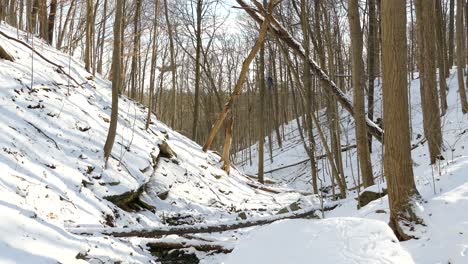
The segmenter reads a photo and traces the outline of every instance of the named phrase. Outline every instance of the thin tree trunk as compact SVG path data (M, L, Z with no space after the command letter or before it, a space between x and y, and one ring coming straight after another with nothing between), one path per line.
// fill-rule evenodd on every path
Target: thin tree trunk
M114 70L112 81L112 104L110 125L105 145L104 146L104 159L107 168L107 162L111 154L116 135L117 127L118 115L118 111L119 87L121 84L120 78L121 66L121 33L123 10L123 4L124 0L116 0L116 12L114 26L114 42L112 62L113 66L112 65L113 72Z
M86 0L86 25L85 56L84 60L85 62L85 68L90 74L91 72L91 49L93 29L93 0Z
M148 104L148 111L146 123L145 127L146 131L149 127L151 120L151 114L153 107L152 105L153 101L154 92L155 86L156 64L157 60L157 36L158 32L157 30L159 25L158 24L159 4L159 0L155 0L154 6L155 5L153 25L152 51L150 71L150 83L149 92L150 92Z
M167 28L168 33L169 37L170 49L170 58L171 62L172 78L172 99L171 106L172 108L171 119L170 123L172 128L175 129L176 114L177 106L176 107L177 102L176 98L177 96L176 81L176 70L175 55L173 35L172 28L169 17L168 8L168 3L167 5L168 0L164 0L164 9Z
M201 66L200 65L201 56L202 36L201 26L202 18L202 10L203 0L197 0L196 15L197 15L196 22L196 49L195 72L195 90L194 101L195 99L194 106L193 120L192 129L192 139L195 140L197 139L197 129L199 116L200 92Z
M440 101L441 115L445 115L447 108L447 101L446 96L447 86L445 77L446 75L445 55L446 50L445 45L445 27L443 23L443 12L441 2L441 0L435 0L435 9L436 27L437 49L437 60L439 71L439 87Z
M463 0L457 0L457 7L456 24L457 56L456 61L457 59L457 68L458 84L462 111L464 114L468 113L468 104L465 87L464 79L465 57L464 31L463 18Z

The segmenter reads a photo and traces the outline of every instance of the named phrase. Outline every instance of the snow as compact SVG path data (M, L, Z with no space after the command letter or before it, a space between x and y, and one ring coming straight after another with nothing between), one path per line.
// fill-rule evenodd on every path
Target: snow
M401 247L391 229L381 221L342 217L318 220L284 220L256 230L242 240L223 264L228 264L245 263L243 264L264 263L276 264L289 263L302 264L311 263L315 260L324 264L347 264L351 263L370 264L409 264L414 262L409 254Z
M413 168L417 187L423 199L418 205L417 212L423 219L425 226L418 226L414 233L419 238L400 243L403 249L410 254L415 263L468 263L468 188L468 115L463 115L460 105L456 69L452 69L447 82L449 89L447 94L448 108L446 115L442 117L443 145L442 155L445 158L433 166L429 165L428 144L422 144L412 150ZM278 147L277 140L273 141L273 162L269 158L269 152L265 154L265 171L280 169L264 175L278 183L274 186L311 192L310 162L306 161L307 157L299 135L296 119L284 125L285 137L282 148ZM325 218L355 217L364 221L371 219L380 221L385 224L389 222L388 196L385 196L372 202L358 210L356 200L358 191L354 188L357 184L356 165L357 158L356 149L343 153L344 172L348 188L348 198L341 201L341 205L334 210L325 213ZM423 128L420 96L419 79L411 81L410 91L412 132L412 144L416 145L422 140ZM371 156L376 185L370 187L366 190L376 191L387 187L382 172L382 146L373 139L373 152ZM341 130L341 143L343 147L355 144L354 122L342 108L340 114L342 123ZM239 153L238 168L243 169L247 174L255 175L257 171L257 144L251 147L252 163L247 159L248 150ZM330 169L326 160L319 160L317 164L322 187L330 186ZM381 117L381 95L380 83L376 80L376 106L375 117ZM327 121L323 111L319 111L323 127L327 134ZM317 147L317 155L323 155L320 139L316 137ZM296 242L292 239L280 239L285 246ZM329 188L322 188L322 195L330 196L332 192ZM296 163L300 164L286 168L281 167ZM242 246L242 241L236 248ZM276 139L275 133L271 137Z
M252 227L221 233L193 234L194 239L170 235L159 239L118 238L102 235L99 231L160 229L167 230L172 228L167 220L172 217L187 218L199 227L240 222L237 215L244 211L248 218L245 222L257 219L276 219L278 211L294 202L299 203L304 210L320 207L320 198L311 194L310 165L308 161L265 175L276 182L266 186L280 193L276 194L251 187L260 185L246 174L255 175L257 157L253 155L251 164L246 158L246 152L239 153L236 167L227 176L221 169L220 156L213 152L204 153L200 146L158 121L153 114L150 129L144 130L147 108L123 96L119 98L120 107L117 136L108 168L104 168L102 152L109 124L111 97L111 83L100 76L91 77L79 61L50 47L38 39L34 40L35 48L46 57L64 67L83 87L78 87L69 79L22 45L0 37L0 44L14 55L15 62L0 60L0 129L0 263L156 263L156 258L148 252L146 244L153 241L176 241L196 244L204 241L235 249L231 255L195 252L203 264L240 263L269 259L273 263L308 263L312 260L322 263L419 263L468 263L468 149L468 116L461 113L455 68L448 79L448 112L442 119L444 138L444 159L434 166L429 166L427 144L423 144L412 151L415 179L423 200L419 204L418 210L426 226L418 226L415 232L419 239L398 243L386 224L389 216L388 199L385 195L360 209L356 209L357 185L355 148L342 154L349 198L336 202L331 200L329 168L325 159L319 160L318 165L325 205L339 203L338 208L324 213L325 219L280 221L263 227ZM286 133L282 149L274 142L271 162L266 152L266 171L307 160L297 129L296 119L283 126ZM136 190L144 185L148 187L139 198L157 209L127 212L108 201L106 197ZM413 144L420 143L423 132L419 93L419 79L411 82ZM341 108L342 146L355 145L354 120ZM375 190L385 187L381 164L381 145L374 140L372 158L376 186L369 188ZM159 155L158 144L165 140L178 155L173 159L160 158L157 165L152 158ZM0 31L31 44L25 33L0 23ZM376 81L376 118L381 116L380 89ZM156 195L169 190L168 199L162 200ZM316 137L318 156L324 153ZM86 230L94 232L92 236L76 234ZM321 123L327 122L322 110L319 114ZM31 78L31 62L34 62L34 79ZM250 149L256 153L256 145Z
M146 249L147 240L135 239L118 239L102 235L90 236L73 235L70 231L76 228L131 228L168 227L167 219L171 217L188 217L198 224L210 224L235 221L239 212L245 211L250 218L272 216L280 209L302 197L298 192L284 192L277 195L249 187L256 182L234 168L229 176L220 169L219 155L212 152L205 153L199 145L161 123L152 114L152 123L146 132L145 127L147 108L121 95L117 135L108 168L104 169L103 148L108 130L111 106L111 83L100 76L92 77L76 59L58 51L36 38L34 42L35 50L59 65L82 85L78 87L68 78L26 47L0 36L0 44L16 58L14 62L0 60L0 116L0 170L2 174L0 181L0 262L33 263L67 263L80 262L80 256L90 262L154 263L155 259ZM146 203L157 208L153 211L127 212L106 200L108 196L119 195L137 189L144 185L148 186L140 198ZM174 160L160 158L157 165L152 159L160 153L158 145L165 140L178 156ZM31 38L24 33L1 23L0 30L31 45ZM224 236L215 238L229 241L237 239L242 233L229 232ZM163 200L155 196L163 191L169 191L167 199Z

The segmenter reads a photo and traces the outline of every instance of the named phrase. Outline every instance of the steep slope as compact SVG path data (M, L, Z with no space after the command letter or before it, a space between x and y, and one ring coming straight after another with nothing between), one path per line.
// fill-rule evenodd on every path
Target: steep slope
M271 215L286 205L298 200L302 195L292 192L284 192L276 195L251 187L254 181L233 168L229 176L219 169L219 156L215 153L203 153L200 146L162 124L152 115L153 122L148 130L144 130L147 109L122 95L119 100L118 133L108 168L104 168L102 149L106 138L110 115L111 97L110 82L98 76L93 77L74 59L35 39L33 44L24 32L2 25L1 32L32 45L44 58L34 53L26 46L0 35L0 44L14 56L15 62L0 60L0 80L2 84L0 91L0 169L2 173L0 180L0 263L73 263L85 260L98 263L103 262L149 263L155 260L146 249L147 240L135 239L118 239L101 235L92 237L72 235L69 228L130 227L156 227L172 225L234 221L241 210L249 217ZM62 66L63 71L71 76L72 80L43 58ZM172 157L164 146L169 146L176 154Z

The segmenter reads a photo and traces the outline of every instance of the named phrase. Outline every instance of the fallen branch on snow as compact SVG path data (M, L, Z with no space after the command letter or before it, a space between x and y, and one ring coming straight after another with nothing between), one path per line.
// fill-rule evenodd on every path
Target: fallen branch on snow
M76 228L68 230L71 232L82 235L90 235L96 233L102 233L100 234L116 237L134 237L155 238L170 235L180 235L198 233L207 233L222 232L244 228L269 224L281 220L287 219L310 218L316 217L315 212L322 209L313 207L285 214L276 215L259 219L245 220L233 222L214 225L188 225L171 227L143 228L134 229L128 228L124 229L118 228L104 228L96 229ZM338 206L338 203L333 203L327 206L324 206L323 211L328 211L332 210Z
M70 75L63 70L64 66L59 65L51 61L36 50L28 44L20 40L15 38L8 35L2 31L0 31L0 35L1 35L10 40L14 41L23 45L30 49L41 58L45 61L54 66L57 67L58 72L68 77L80 87L82 87L83 86Z

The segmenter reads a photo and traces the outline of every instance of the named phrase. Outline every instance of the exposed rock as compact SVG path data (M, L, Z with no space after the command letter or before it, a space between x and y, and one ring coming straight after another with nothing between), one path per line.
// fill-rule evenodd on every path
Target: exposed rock
M238 214L238 218L243 219L241 220L246 220L247 218L247 214L245 212L241 212Z
M277 214L283 214L295 211L302 209L302 208L299 203L299 201L298 201L296 202L295 202L286 207L285 207L280 210L279 210Z
M166 141L162 141L158 146L160 150L159 156L162 157L170 159L177 157L177 155L172 149Z
M164 219L165 223L171 226L188 225L192 225L203 222L203 220L201 217L197 216L187 215L175 214L173 215Z
M386 195L387 195L387 189L383 188L380 189L380 192L378 188L374 188L374 186L370 186L372 187L366 189L359 195L358 202L358 208L360 208L368 204L373 201L378 199Z
M144 186L142 186L136 190L127 192L119 195L118 195L103 197L107 200L113 203L122 209L126 211L132 212L139 211L143 209L146 209L152 211L156 208L144 202L140 199L140 195L142 194L144 190Z

